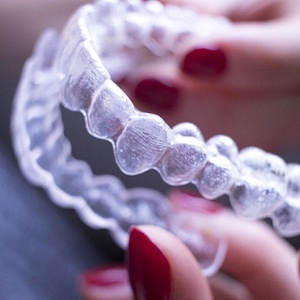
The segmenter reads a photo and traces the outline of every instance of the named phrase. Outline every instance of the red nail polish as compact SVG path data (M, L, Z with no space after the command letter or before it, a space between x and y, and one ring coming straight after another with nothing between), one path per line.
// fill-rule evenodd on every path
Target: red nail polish
M133 227L130 232L130 236L128 250L128 265L129 277L136 299L157 300L166 300L170 298L171 279L170 266L166 258L159 248L141 231L137 228Z
M111 287L115 285L119 285L126 284L128 281L128 275L126 267L123 265L116 265L112 266L108 266L96 268L90 270L82 274L82 282L85 286L102 287Z
M142 80L136 84L134 91L134 95L137 100L142 103L155 108L164 109L170 109L174 108L177 104L180 96L179 89L175 83L169 80L160 80L153 78L148 78Z
M187 53L185 57L182 62L181 67L182 71L190 75L197 76L207 76L218 75L223 74L226 69L227 65L227 59L222 49L216 48L206 48L200 47L194 49Z
M218 203L212 200L208 200L203 198L198 194L194 193L190 191L174 190L169 195L169 197L173 204L179 208L180 209L186 210L203 213L210 214L218 214L224 211L224 207Z

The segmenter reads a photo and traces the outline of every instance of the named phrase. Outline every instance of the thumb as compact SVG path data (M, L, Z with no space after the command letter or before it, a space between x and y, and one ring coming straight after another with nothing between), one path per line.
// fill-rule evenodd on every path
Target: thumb
M129 277L136 299L170 299L175 300L188 299L192 300L201 299L212 299L211 293L206 279L202 273L198 263L187 248L174 236L168 232L160 228L152 226L140 226L131 228L128 252L128 267Z
M93 269L86 272L81 276L80 285L82 294L86 300L130 300L134 299L139 300L160 300L165 299L180 300L184 299L195 300L201 299L206 300L212 299L211 293L207 280L202 273L198 263L185 245L174 236L165 230L158 227L150 226L146 226L131 227L129 243L127 254L128 263L127 268L123 265L107 266Z

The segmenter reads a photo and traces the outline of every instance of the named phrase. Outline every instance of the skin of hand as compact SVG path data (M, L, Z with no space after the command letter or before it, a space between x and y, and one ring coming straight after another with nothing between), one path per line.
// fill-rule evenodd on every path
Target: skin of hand
M127 265L129 276L126 278L126 267L119 267L115 274L115 278L123 272L122 280L114 280L112 276L106 276L106 280L102 279L103 269L97 269L91 277L95 280L82 280L81 287L86 300L100 300L165 299L177 300L188 299L233 299L245 300L256 299L299 299L300 292L299 269L299 264L295 250L279 237L264 223L241 220L226 209L222 208L208 215L205 220L213 230L217 230L228 242L228 250L223 264L219 273L209 278L204 277L198 263L187 248L173 235L160 228L146 225L131 228L130 238L127 256L128 260ZM189 212L191 218L199 218L199 222L204 217L197 212L197 207L193 206L193 211ZM199 199L200 203L207 200ZM124 291L120 296L120 290Z
M160 61L156 64L145 65L128 76L129 93L139 109L161 115L172 126L180 122L190 121L198 125L206 139L216 134L226 134L236 140L240 148L247 146L258 146L268 150L275 150L279 147L299 144L300 140L300 35L297 29L300 24L300 2L291 0L284 1L278 0L217 1L176 0L164 2L185 4L201 12L229 18L233 25L221 32L216 32L204 39L190 38L182 43L176 62Z

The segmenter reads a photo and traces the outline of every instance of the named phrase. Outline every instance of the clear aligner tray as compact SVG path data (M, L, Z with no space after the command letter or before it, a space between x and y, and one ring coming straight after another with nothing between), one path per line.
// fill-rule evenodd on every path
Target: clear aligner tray
M214 30L222 30L231 24L226 20L199 15L188 8L162 5L155 1L115 1L103 0L81 7L72 17L61 34L51 30L44 33L37 44L32 56L26 63L15 99L12 121L12 133L15 150L23 173L32 184L43 187L57 205L68 208L74 208L85 223L94 228L105 228L109 230L119 245L126 248L129 228L132 224L152 224L164 227L176 234L190 246L207 274L211 274L219 268L226 251L226 241L215 242L209 252L203 253L206 238L184 222L165 196L156 191L144 188L126 189L117 177L106 175L94 175L86 162L72 158L70 143L65 136L60 109L60 102L68 109L83 112L88 132L96 138L109 140L112 144L117 164L125 174L135 175L154 168L166 183L176 186L192 183L197 187L201 195L208 199L214 199L224 194L228 195L234 211L240 216L255 219L271 217L275 228L281 235L290 236L300 233L300 165L287 164L279 157L252 146L239 151L233 139L223 135L214 136L205 142L199 129L191 123L180 123L171 129L159 116L138 111L128 97L114 82L144 63L160 59L174 59L181 40L190 35L204 37Z

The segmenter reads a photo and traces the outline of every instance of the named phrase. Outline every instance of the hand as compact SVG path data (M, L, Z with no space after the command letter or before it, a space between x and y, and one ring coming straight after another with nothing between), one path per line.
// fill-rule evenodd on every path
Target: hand
M162 229L151 226L140 226L131 228L129 246L127 255L128 259L128 272L131 285L130 286L125 265L95 269L84 274L81 281L83 294L87 300L97 300L166 299L178 300L187 299L272 299L298 299L300 294L299 269L295 250L277 236L267 225L257 222L252 222L239 219L228 210L221 208L213 202L207 204L206 200L199 199L199 208L209 204L211 213L206 216L211 229L216 231L228 241L228 251L221 269L220 273L210 278L204 278L198 263L186 247L174 236ZM194 204L191 213L191 217L199 217L199 223L202 220ZM185 195L185 207L189 200Z
M297 29L300 25L300 2L291 0L286 1L278 0L261 1L257 0L237 1L222 1L168 0L164 2L177 2L193 6L196 10L215 15L222 15L232 20L232 26L223 32L213 34L204 40L200 40L193 38L185 41L176 64L167 62L160 63L156 65L146 65L129 76L127 81L131 81L131 96L135 101L136 106L142 110L156 113L160 115L171 125L184 121L190 121L198 125L206 139L216 134L227 134L238 142L239 147L252 146L259 146L271 151L281 146L297 144L300 140L300 35Z

